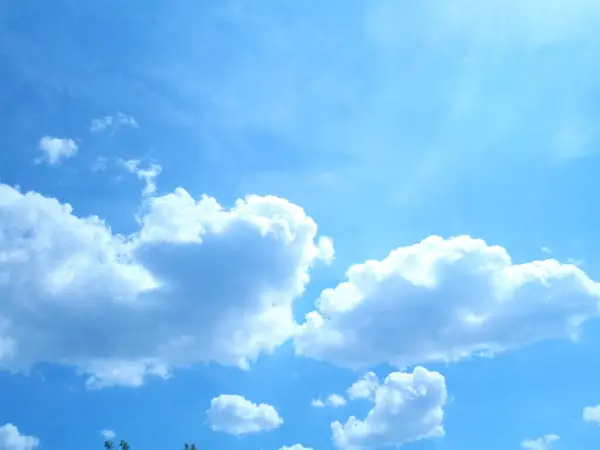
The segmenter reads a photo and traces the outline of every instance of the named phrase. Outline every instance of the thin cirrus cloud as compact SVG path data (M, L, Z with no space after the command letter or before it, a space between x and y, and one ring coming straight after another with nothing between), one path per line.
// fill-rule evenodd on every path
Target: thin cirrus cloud
M214 431L220 431L237 436L254 433L269 431L277 428L283 424L283 420L273 406L264 403L256 404L239 395L227 395L224 394L212 399L210 408L207 412L208 419Z
M588 277L580 268L551 259L515 265L505 249L465 236L448 239L432 236L416 244L394 250L384 260L373 260L351 266L347 272L347 280L322 292L316 304L317 309L306 316L306 321L294 338L297 353L352 368L368 368L384 362L399 368L427 362L456 361L478 354L495 354L544 340L576 337L581 323L598 315L600 285Z
M49 136L43 136L38 143L38 150L43 154L34 161L38 163L44 162L51 166L56 166L64 160L71 158L77 155L79 147L73 139L67 138L61 138Z
M34 450L39 444L39 437L28 435L21 433L17 427L9 422L0 427L0 450Z
M0 252L4 255L0 294L4 298L2 327L0 331L0 369L25 370L37 362L48 361L70 366L88 375L87 387L98 388L114 385L140 386L147 376L168 377L172 368L207 361L245 368L262 353L271 353L294 333L293 303L304 291L312 267L319 261L328 262L333 258L333 246L330 239L318 236L316 223L299 207L281 198L253 196L238 200L231 209L222 208L214 198L204 196L197 201L181 187L166 196L149 198L139 218L140 230L129 236L116 235L97 217L76 217L70 205L34 192L24 193L0 183ZM26 305L18 299L29 299Z
M412 373L395 372L388 375L382 384L376 387L372 407L363 421L351 415L344 424L336 420L331 425L334 443L339 447L346 449L365 449L398 446L423 439L440 437L444 435L443 421L444 417L444 409L447 399L447 391L444 377L439 372L432 372L417 366Z

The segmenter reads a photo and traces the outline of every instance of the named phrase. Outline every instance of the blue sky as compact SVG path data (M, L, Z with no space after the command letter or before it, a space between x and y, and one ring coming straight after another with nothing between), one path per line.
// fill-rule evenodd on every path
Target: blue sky
M418 2L385 0L273 1L215 0L131 1L0 1L0 450L101 448L105 435L128 440L134 449L176 448L192 441L201 449L303 450L403 448L419 450L594 449L600 439L599 351L600 243L596 174L600 163L600 4L592 0L425 0Z

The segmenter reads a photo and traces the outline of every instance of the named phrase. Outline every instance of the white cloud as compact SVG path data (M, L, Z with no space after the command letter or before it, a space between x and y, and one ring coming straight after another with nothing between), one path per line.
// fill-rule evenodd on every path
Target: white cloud
M45 162L51 165L58 165L62 160L74 157L78 151L78 146L73 139L65 138L61 138L46 136L38 142L38 149L43 152L43 156L35 161L38 163L41 162Z
M257 405L238 395L221 395L211 400L211 406L207 412L208 418L213 430L217 431L221 431L238 436L245 434L272 430L278 427L284 422L273 406L262 403Z
M331 424L334 442L338 447L346 449L356 449L395 446L427 438L444 436L443 420L444 416L443 408L446 402L447 394L444 376L436 372L431 372L421 367L416 367L412 373L395 372L388 375L383 384L377 387L374 394L374 405L363 421L352 416L342 425L338 420Z
M262 352L271 352L289 338L294 329L292 302L301 295L309 278L309 271L316 261L331 256L329 247L317 240L317 225L301 208L277 197L250 196L226 210L214 199L206 196L197 201L181 188L168 195L150 198L140 219L140 231L128 237L113 234L106 224L97 217L80 218L73 215L71 207L36 193L24 194L11 187L0 184L0 296L4 299L0 332L0 369L24 370L41 361L73 366L79 371L90 375L88 387L101 387L115 384L137 386L149 375L168 377L170 369L206 360L244 368Z
M315 399L311 400L311 406L319 408L321 408L325 407L325 403L320 399Z
M583 420L586 422L594 422L600 424L600 405L596 405L598 406L589 406L584 408L583 413Z
M322 408L326 406L337 407L343 406L347 403L343 396L334 393L328 396L324 401L320 399L315 399L311 401L311 406L319 408Z
M116 434L114 430L109 429L105 429L101 431L101 435L102 435L104 439L111 440L115 438L116 436Z
M545 450L549 449L551 444L559 439L559 436L554 434L548 434L533 440L524 440L521 444L521 448L529 450Z
M371 372L367 372L362 379L357 381L347 390L348 396L352 399L365 399L373 397L379 384L379 381L375 373Z
M344 406L346 403L345 399L340 395L338 394L331 394L328 398L327 400L330 405L334 407Z
M278 450L314 450L310 447L306 447L300 444L295 444L289 447L287 446L280 447L280 449Z
M399 368L430 361L456 361L473 355L497 353L547 339L576 337L580 324L590 317L597 316L600 285L589 278L580 268L551 259L514 265L504 249L467 236L448 239L432 236L415 245L395 249L382 261L372 260L349 267L347 281L322 292L317 304L318 311L310 312L294 339L297 353L354 368L366 368L385 362Z
M122 126L129 126L135 128L139 128L137 121L132 117L119 112L112 116L107 116L100 118L93 119L90 128L90 132L97 133L110 129L114 131L118 128Z
M145 186L142 192L144 196L150 196L156 192L156 180L162 171L162 167L157 164L151 164L145 169L140 168L140 160L133 159L131 160L123 160L119 160L119 164L129 172L137 175L140 180L144 181Z
M0 427L0 450L32 450L39 445L39 441L38 437L25 435L20 433L17 427L9 423L7 423Z

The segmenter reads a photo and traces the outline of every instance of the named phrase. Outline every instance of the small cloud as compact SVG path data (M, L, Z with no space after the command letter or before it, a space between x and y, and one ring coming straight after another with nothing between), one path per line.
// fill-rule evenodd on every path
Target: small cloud
M268 431L279 427L284 422L274 407L265 403L257 404L253 403L238 395L222 395L212 399L211 406L207 412L211 426L214 431L221 431L238 436L244 434Z
M347 403L343 396L334 393L328 396L325 401L319 399L315 399L311 401L311 406L319 408L322 408L326 406L337 407L343 406Z
M304 447L303 445L299 444L294 444L294 445L287 447L289 446L284 446L279 449L280 450L314 450L310 447Z
M157 164L151 164L145 169L140 168L141 161L136 159L127 160L119 159L118 163L126 170L131 173L136 174L138 178L144 181L145 186L142 192L143 196L150 196L156 192L156 179L162 171L162 167Z
M412 373L394 372L388 375L382 384L378 386L372 400L372 407L363 420L351 415L344 424L339 421L331 422L331 428L334 445L339 448L371 448L398 447L411 442L444 436L444 409L447 399L447 391L444 376L437 372L431 372L421 367L416 367Z
M543 253L547 254L551 254L552 252L551 248L550 248L546 246L542 246L540 249Z
M328 404L329 404L334 407L338 407L346 404L345 398L338 394L331 394L328 398Z
M113 132L122 126L129 126L135 128L139 128L137 121L131 116L119 112L111 117L111 115L100 118L93 119L90 128L90 133L99 133L104 131L110 128Z
M37 163L45 162L52 166L59 164L62 160L74 157L78 151L78 146L74 140L67 138L61 138L46 136L38 142L38 150L42 151L44 155L34 161Z
M591 422L595 423L600 424L600 405L596 405L598 406L589 406L584 408L583 413L583 420L586 422Z
M97 172L104 171L107 169L108 161L106 157L99 157L91 164L91 169L93 172Z
M549 434L533 440L526 440L521 443L521 448L528 450L547 450L551 444L559 439L559 436L554 434Z
M108 429L103 429L101 432L102 436L107 440L111 440L115 438L116 436L116 434L114 430Z

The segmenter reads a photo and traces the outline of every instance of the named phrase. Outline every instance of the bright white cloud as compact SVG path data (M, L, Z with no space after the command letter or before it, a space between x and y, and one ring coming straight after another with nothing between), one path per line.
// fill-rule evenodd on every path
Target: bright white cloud
M114 439L116 436L116 434L114 430L109 429L105 429L101 431L101 434L105 439L110 440Z
M379 385L379 381L375 373L371 372L367 372L362 379L357 381L347 390L348 396L352 399L363 399L372 398L375 393L377 388Z
M444 376L436 372L431 372L421 367L416 367L412 373L403 373L397 372L389 374L384 383L376 388L373 399L374 405L363 421L351 416L344 425L337 420L331 424L334 442L338 447L346 449L357 449L396 446L427 438L444 436L443 420L444 414L443 408L448 398Z
M328 396L324 401L320 399L315 399L311 401L311 406L319 408L322 408L326 406L337 407L344 406L346 403L345 397L335 393Z
M314 450L310 447L306 447L300 444L295 444L289 447L287 446L280 447L280 449L278 450Z
M50 165L58 165L62 160L74 157L78 151L78 146L73 139L65 138L61 138L46 136L38 142L38 149L43 153L42 157L36 160L36 162L45 162Z
M135 128L139 128L137 121L132 117L122 113L118 112L117 114L111 116L111 115L100 118L93 119L90 128L90 132L94 133L98 133L110 129L114 131L118 128L122 126L129 126Z
M210 408L207 412L208 418L213 430L217 431L221 431L238 436L243 434L254 433L271 430L279 427L284 421L273 406L263 403L259 404L255 404L238 395L222 395L212 399Z
M20 433L17 427L9 423L7 423L0 427L0 450L34 450L39 444L39 439L34 436L30 436Z
M143 181L145 185L142 194L145 196L150 196L156 192L156 180L162 171L162 167L157 164L151 164L146 168L144 169L140 167L140 160L133 159L131 160L119 160L119 164L129 172L135 174L139 179Z
M589 406L584 408L583 413L583 420L586 422L592 422L600 424L600 405L596 405L598 406Z
M532 440L524 440L521 444L522 448L528 450L545 450L549 449L551 444L559 439L559 436L554 434L548 434Z
M372 260L349 267L347 281L322 292L317 304L317 310L308 314L295 339L296 353L354 368L371 367L380 363L388 363L399 368L430 361L454 361L481 353L494 354L546 339L575 337L582 322L598 314L598 301L600 297L600 285L589 278L580 268L551 259L515 265L502 247L487 245L484 241L465 236L448 239L432 236L415 245L395 249L382 261Z
M270 352L287 340L294 330L292 304L303 292L314 262L331 256L329 245L317 239L317 225L301 208L277 197L250 196L226 210L214 199L206 196L197 201L181 188L166 196L150 198L140 219L140 231L128 237L113 234L106 224L97 217L80 218L73 215L71 207L36 193L23 193L0 183L0 296L4 299L0 329L0 369L23 370L40 361L69 365L89 375L88 384L91 388L117 384L138 387L148 375L167 377L171 368L207 360L246 368L262 352Z

